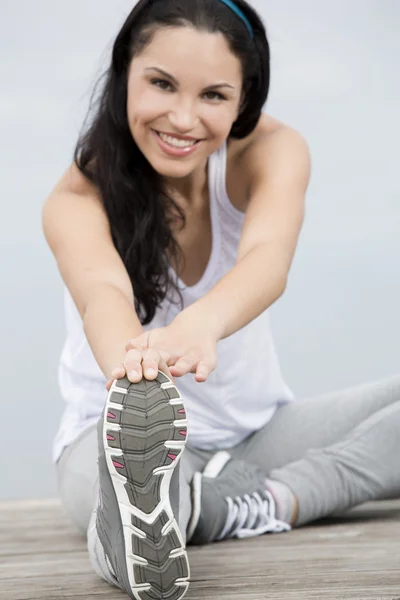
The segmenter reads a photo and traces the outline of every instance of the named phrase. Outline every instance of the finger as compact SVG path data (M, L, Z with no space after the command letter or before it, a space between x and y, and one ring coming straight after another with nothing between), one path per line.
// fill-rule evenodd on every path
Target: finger
M166 365L173 364L175 363L176 357L174 360L174 358L170 351L166 350L157 349L160 355L162 360L164 361Z
M172 366L170 366L171 371L174 375L179 377L192 371L192 370L196 364L196 361L188 357L182 357Z
M142 351L138 350L131 350L125 355L124 366L128 379L132 382L135 383L139 382L142 378Z
M207 380L211 373L215 370L216 366L216 362L210 362L212 361L207 362L201 361L197 366L195 374L195 379L199 382L203 382Z
M153 380L157 377L160 364L163 360L160 352L152 348L150 348L142 352L143 357L142 364L143 371L145 378L149 380Z
M145 332L139 336L128 341L125 348L126 352L136 349L139 350L143 350L147 348L150 335L151 332Z
M123 364L121 364L116 367L115 367L111 373L111 376L115 379L121 378L124 377L125 373L125 368Z
M166 376L170 378L173 384L174 383L175 385L175 381L172 375L168 366L165 361L161 360L159 366L159 371L163 372Z
M116 367L115 367L111 373L111 377L107 382L105 388L106 386L107 391L109 391L111 387L114 380L119 379L124 377L126 373L125 370L124 366L121 364Z
M210 373L208 369L203 365L202 365L197 368L195 375L195 379L199 382L205 382L207 379Z

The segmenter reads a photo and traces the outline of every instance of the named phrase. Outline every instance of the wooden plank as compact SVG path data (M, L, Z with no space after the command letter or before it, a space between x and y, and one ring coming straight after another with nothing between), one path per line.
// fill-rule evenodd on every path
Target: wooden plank
M340 516L282 534L265 535L248 540L234 540L216 543L201 547L189 547L192 581L187 600L219 600L240 598L248 600L400 600L400 500L368 504ZM97 600L103 597L112 600L127 598L126 594L102 581L93 571L88 557L85 538L75 532L57 499L43 500L0 503L0 600Z

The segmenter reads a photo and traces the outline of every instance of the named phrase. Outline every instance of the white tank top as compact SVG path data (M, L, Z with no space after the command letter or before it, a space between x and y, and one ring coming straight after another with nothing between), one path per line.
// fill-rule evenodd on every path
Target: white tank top
M244 328L217 343L217 366L204 384L196 382L192 373L175 379L176 385L185 402L189 424L188 443L194 447L213 450L235 446L250 434L264 426L272 417L278 405L294 400L294 395L284 381L280 369L270 325L269 313L267 309ZM58 460L64 448L70 444L86 429L99 419L108 393L105 387L106 378L97 363L85 336L81 317L66 286L64 291L66 331L67 335L59 364L58 377L61 393L66 405L53 446L53 462ZM233 206L226 193L226 169L227 147L226 142L208 158L208 174L212 229L212 250L208 265L200 281L193 286L187 286L178 278L185 308L207 293L236 263L237 251L245 215ZM151 323L144 326L144 330L167 326L180 311L180 304L174 304L165 299L159 307ZM177 277L170 267L171 276Z

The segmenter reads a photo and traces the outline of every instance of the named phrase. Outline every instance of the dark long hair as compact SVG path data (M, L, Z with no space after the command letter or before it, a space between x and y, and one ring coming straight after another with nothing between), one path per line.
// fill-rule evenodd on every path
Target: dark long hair
M135 308L142 325L149 324L172 285L181 297L178 285L170 280L167 253L171 256L177 274L181 250L172 233L172 223L180 220L185 226L185 214L176 202L164 192L162 177L154 169L135 143L129 128L126 105L128 68L133 57L139 54L151 41L156 31L161 28L189 26L208 33L220 32L224 35L232 53L240 60L242 66L244 99L239 116L233 124L229 136L238 139L248 136L256 127L268 95L270 79L270 53L265 28L259 16L244 0L235 0L237 6L243 11L254 31L253 40L243 22L228 6L218 0L140 0L128 16L114 43L110 66L101 79L103 85L99 94L93 95L85 126L75 148L74 161L82 173L97 186L109 221L113 242L124 263L131 280L135 299Z

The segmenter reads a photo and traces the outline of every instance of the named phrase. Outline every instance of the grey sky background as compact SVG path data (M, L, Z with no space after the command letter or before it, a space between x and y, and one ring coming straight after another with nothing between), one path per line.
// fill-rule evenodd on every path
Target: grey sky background
M400 3L396 0L301 0L253 0L267 25L272 55L271 93L264 111L299 129L308 141L312 156L312 178L307 197L307 215L285 294L272 309L272 322L284 377L298 398L364 383L400 372L400 291L399 276L400 250L399 115ZM62 282L41 230L41 210L44 200L69 163L92 87L119 28L134 3L129 0L0 0L0 171L2 218L0 222L1 313L2 434L0 440L0 498L53 496L57 493L50 449L63 408L57 384L57 367L64 338Z

